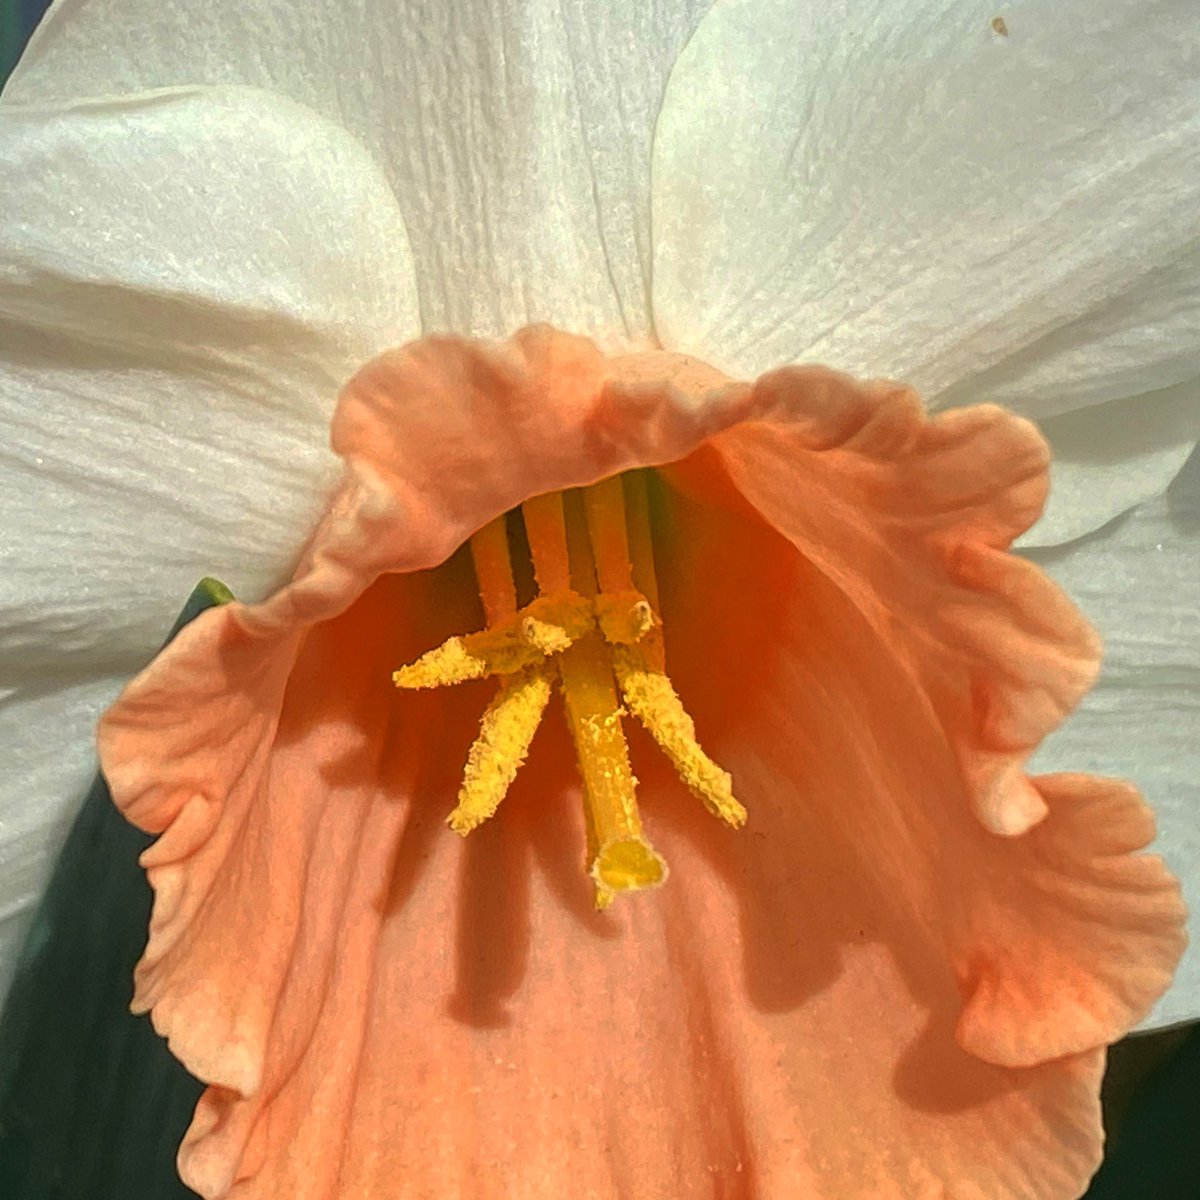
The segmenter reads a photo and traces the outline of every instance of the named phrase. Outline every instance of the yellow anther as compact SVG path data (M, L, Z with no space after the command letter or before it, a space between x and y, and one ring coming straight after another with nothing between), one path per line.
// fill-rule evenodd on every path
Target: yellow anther
M605 553L596 555L601 592L596 601L597 619L607 641L613 644L628 644L645 640L655 628L658 594L653 558L648 498L643 471L604 481L587 491L589 531L593 543L603 547ZM657 643L661 668L661 636Z
M410 689L435 688L495 675L508 675L542 658L542 652L524 640L518 621L512 621L507 625L463 636L452 637L411 664L393 672L393 682L399 687Z
M539 650L523 639L508 544L506 518L501 517L488 524L472 538L471 545L483 605L490 628L477 634L453 638L409 666L394 672L393 679L398 686L414 688L456 683L488 674L500 674L502 683L482 717L480 731L469 752L457 804L447 820L453 830L464 835L494 814L524 761L549 699L554 669Z
M670 760L689 790L716 816L735 828L745 824L748 812L733 796L731 775L708 757L698 743L694 724L665 672L653 666L643 645L615 645L612 649L613 667L625 702Z
M540 597L496 626L473 634L452 637L411 664L393 672L393 681L397 686L408 689L435 688L495 675L509 675L537 662L542 658L562 652L594 625L592 601L572 591L557 596Z
M640 593L629 591L613 595L602 593L595 598L595 609L597 621L606 641L612 644L631 644L640 641L654 627L655 619L650 603Z
M484 713L479 733L470 750L456 807L447 819L451 829L463 836L494 815L525 759L550 697L553 666L540 663L507 677Z
M547 655L561 653L594 626L592 601L571 590L554 595L539 597L521 611L521 635L525 641Z

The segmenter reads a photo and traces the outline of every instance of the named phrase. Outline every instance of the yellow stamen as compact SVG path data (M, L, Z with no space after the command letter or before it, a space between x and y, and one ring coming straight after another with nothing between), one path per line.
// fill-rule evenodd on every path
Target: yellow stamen
M597 621L606 641L612 644L631 644L639 642L655 629L656 619L649 603L640 593L630 591L612 595L600 594L594 600Z
M525 759L550 697L553 667L548 665L529 667L504 679L500 688L482 716L480 732L470 750L456 806L448 819L451 830L464 835L495 814Z
M518 613L505 516L498 517L471 537L471 549L488 629L474 634L453 637L413 663L392 673L395 685L408 689L434 688L496 675L505 676L519 672L548 656L563 651L592 624L591 606L574 592L541 597Z
M521 634L526 641L546 655L562 653L575 641L589 631L594 625L592 605L588 599L572 590L540 597L521 611Z
M553 596L539 597L518 612L514 612L495 627L471 634L453 637L410 664L393 672L393 682L399 687L410 689L428 689L482 678L492 675L509 675L566 649L594 625L592 602L573 591Z
M690 791L716 816L736 829L747 821L747 810L733 797L732 777L705 753L697 741L694 723L666 674L652 665L642 646L615 645L612 649L613 668L625 702L669 759Z
M559 661L567 712L584 782L589 871L596 885L596 906L605 908L617 891L653 885L665 878L665 866L644 838L636 801L636 783L630 766L611 669L600 638L594 635L581 641ZM568 588L574 581L585 597L595 597L595 573L587 538L578 518L568 523L560 494L537 497L522 506L536 577L542 591Z
M408 689L434 688L486 677L490 675L507 675L518 671L543 657L542 650L526 642L517 623L511 623L469 635L452 637L440 646L423 655L413 663L393 672L393 681L397 686Z
M595 569L601 593L596 598L596 616L605 639L611 643L635 643L651 630L654 622L652 609L647 599L635 590L627 538L624 488L620 477L613 477L587 488L583 494L590 541L595 555Z
M695 726L665 672L660 623L652 617L649 601L634 591L625 492L621 478L615 477L589 488L585 496L592 543L596 548L597 573L611 611L597 610L601 628L612 647L612 665L626 704L671 761L689 789L715 815L736 828L746 822L746 809L733 797L731 776L706 755L697 741ZM644 478L631 476L630 507L637 510L633 528L638 531L638 575L658 593L652 555L648 503Z
M524 762L549 700L554 669L551 663L525 664L529 658L538 658L538 651L520 642L516 592L508 543L506 517L499 517L479 531L470 542L487 623L495 627L468 638L453 638L411 666L396 672L392 678L400 686L423 686L421 668L439 682L447 683L475 677L462 671L481 664L502 675L500 687L482 716L480 731L469 752L457 804L447 820L452 830L464 836L495 813ZM507 661L520 662L509 674L501 670ZM451 678L457 666L458 678Z
M544 712L556 676L560 679L584 790L588 872L594 881L596 906L603 908L620 892L657 886L667 877L666 865L650 844L641 822L618 692L674 764L684 782L714 814L735 827L745 822L746 812L733 796L731 779L697 744L694 725L665 673L662 631L646 483L641 471L565 495L551 494L528 500L521 509L540 595L518 610L505 517L489 523L472 538L471 547L488 628L452 639L392 675L398 687L435 687L496 674L500 681L468 756L457 805L448 819L452 829L464 835L495 814L525 759Z

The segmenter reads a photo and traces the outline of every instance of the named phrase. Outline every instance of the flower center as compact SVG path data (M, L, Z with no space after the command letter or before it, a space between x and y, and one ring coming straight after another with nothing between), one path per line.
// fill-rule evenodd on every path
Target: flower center
M618 892L658 886L666 879L667 865L650 844L642 825L622 718L631 712L648 730L686 784L712 813L736 828L746 821L746 811L733 795L731 777L698 746L693 723L667 676L646 485L642 472L632 472L580 490L539 496L520 506L539 595L528 605L518 609L506 517L501 516L472 536L471 549L487 624L483 631L452 638L392 675L399 688L431 688L494 675L500 685L482 717L480 731L470 750L450 827L464 836L495 813L525 759L556 682L560 685L582 779L588 842L587 857L598 909L607 906Z

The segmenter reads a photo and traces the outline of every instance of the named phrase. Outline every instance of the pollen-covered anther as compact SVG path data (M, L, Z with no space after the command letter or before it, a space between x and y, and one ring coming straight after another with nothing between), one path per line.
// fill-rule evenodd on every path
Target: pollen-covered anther
M511 675L541 658L543 653L525 639L520 623L514 619L504 625L471 634L452 637L414 662L393 672L393 682L399 687L410 689L434 688L496 675Z
M597 621L605 639L610 645L627 645L639 642L655 627L656 619L649 601L635 590L615 594L601 593L595 599L595 610Z
M573 591L565 591L549 596L539 597L521 611L521 637L529 645L546 655L561 654L572 644L594 627L593 605L591 600Z
M447 819L451 829L463 836L494 815L525 760L549 699L555 671L551 663L544 663L528 667L504 679L481 719L480 731L470 750L456 806Z
M647 730L670 761L689 790L702 801L711 813L736 829L747 821L747 811L734 796L731 775L711 759L698 744L694 723L668 677L652 656L654 647L639 645L614 645L612 652L613 668L622 697L629 710Z
M408 689L434 688L492 676L506 676L516 673L548 656L561 653L595 625L591 600L572 592L565 592L557 595L541 597L494 627L470 634L452 637L411 664L393 672L393 681L397 686Z

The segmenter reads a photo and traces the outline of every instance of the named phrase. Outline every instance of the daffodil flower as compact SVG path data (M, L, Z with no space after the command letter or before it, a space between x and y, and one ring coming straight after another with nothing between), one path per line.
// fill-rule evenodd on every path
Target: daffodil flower
M1076 1195L1096 1163L1101 1049L1142 1016L1166 984L1182 945L1182 902L1160 861L1134 853L1150 838L1150 814L1130 786L1079 774L1026 777L1022 762L1092 680L1099 650L1085 622L1041 571L1004 551L1044 501L1047 455L1032 426L993 406L955 410L930 421L913 392L800 366L734 384L690 357L657 352L607 358L590 342L540 325L501 345L435 336L372 360L343 389L332 432L349 468L291 583L261 605L228 604L197 619L124 692L100 723L101 762L119 807L158 839L142 858L157 897L133 998L189 1069L210 1084L180 1154L182 1178L202 1194L370 1196L397 1178L418 1195L485 1194L493 1171L517 1194L566 1194L581 1172L596 1194L694 1195L750 1172L767 1195L809 1179L817 1195L899 1195L965 1177L985 1195L1021 1195L1021 1178L1041 1176L1041 1195Z
M6 90L0 141L13 210L0 251L5 393L14 418L10 741L26 766L14 812L30 891L47 820L27 800L64 791L83 754L62 751L147 653L196 574L219 572L248 598L204 614L126 688L101 725L102 762L125 814L160 837L144 859L158 897L135 999L208 1088L180 1154L182 1178L206 1197L815 1195L841 1197L1076 1197L1098 1161L1102 1048L1147 1014L1183 946L1178 888L1146 846L1153 824L1132 787L1084 774L1027 775L1026 762L1095 678L1100 648L1086 623L1037 567L1008 552L1046 501L1046 447L1029 422L989 404L928 414L912 391L795 361L912 378L942 407L992 397L1039 418L1064 455L1042 540L1081 534L1162 491L1191 448L1194 295L1188 6L1028 5L1003 20L974 2L860 11L770 3L407 11L389 5L58 4ZM1138 418L1129 470L1088 461L1122 411ZM318 439L338 396L332 456Z

